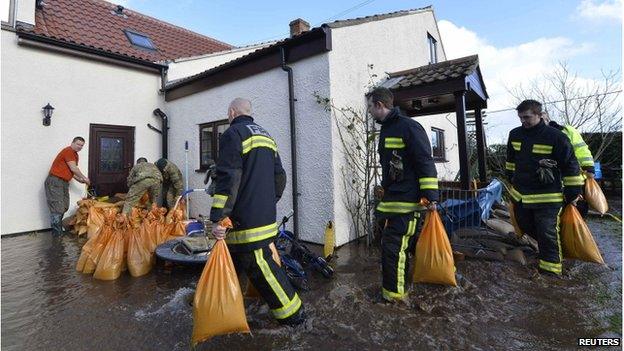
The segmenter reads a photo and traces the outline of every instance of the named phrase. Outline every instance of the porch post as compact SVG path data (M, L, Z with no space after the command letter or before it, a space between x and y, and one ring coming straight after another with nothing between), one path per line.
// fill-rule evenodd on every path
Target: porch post
M464 190L469 190L470 172L467 144L466 131L466 123L465 94L467 92L463 90L454 92L455 99L456 115L457 129L459 153L460 169L460 178L461 188Z
M476 135L477 151L478 165L479 175L479 179L482 183L486 181L486 159L485 140L485 136L483 128L482 117L482 111L480 107L475 110L475 119Z

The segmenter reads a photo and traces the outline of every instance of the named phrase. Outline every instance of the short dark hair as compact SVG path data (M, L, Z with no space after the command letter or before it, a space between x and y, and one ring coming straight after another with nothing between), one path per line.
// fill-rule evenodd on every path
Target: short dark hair
M529 110L535 114L541 115L542 113L542 104L536 100L528 99L523 101L515 108L518 113L526 111L530 111Z
M80 136L77 136L73 138L72 143L77 142L75 141L80 141L85 142L85 139L84 138Z
M372 103L380 102L388 108L392 108L394 105L394 98L392 92L388 88L382 87L375 88L366 95L367 99L371 99Z
M148 161L145 157L141 157L137 159L136 162L137 164L141 162L148 162Z

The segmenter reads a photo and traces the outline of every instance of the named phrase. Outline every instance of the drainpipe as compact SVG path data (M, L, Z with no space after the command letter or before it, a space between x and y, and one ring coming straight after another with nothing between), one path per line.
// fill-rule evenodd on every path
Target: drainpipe
M292 187L293 209L294 213L293 222L293 227L296 238L300 235L299 228L298 195L299 197L297 177L296 136L295 113L294 85L293 80L293 71L291 67L286 65L285 49L282 45L280 48L282 60L282 69L287 72L288 76L289 106L290 119L291 149L292 182Z
M162 141L162 158L167 158L168 154L167 152L168 148L168 119L167 115L158 108L156 108L153 112L154 115L161 118L162 125L161 129Z

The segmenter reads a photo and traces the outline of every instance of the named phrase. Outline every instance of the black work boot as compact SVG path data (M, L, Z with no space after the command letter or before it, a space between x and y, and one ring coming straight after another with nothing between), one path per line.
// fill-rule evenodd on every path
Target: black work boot
M300 325L306 321L306 316L305 312L302 306L299 311L293 315L285 319L279 321L280 324L287 325L293 327Z

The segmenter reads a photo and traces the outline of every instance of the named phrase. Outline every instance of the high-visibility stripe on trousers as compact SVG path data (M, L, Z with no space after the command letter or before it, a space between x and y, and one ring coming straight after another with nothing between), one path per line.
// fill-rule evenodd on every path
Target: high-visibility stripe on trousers
M413 212L407 214L399 215L388 218L386 226L382 233L381 245L382 249L382 295L386 300L401 299L407 295L409 263L408 255L409 249L413 247L414 235L421 225L420 216L420 212Z
M245 271L251 283L269 306L271 313L279 322L286 323L301 318L303 311L302 302L292 285L291 285L285 272L273 259L271 249L267 246L248 252L231 252L232 256L238 275Z
M514 206L516 219L521 230L534 238L538 243L539 252L538 256L540 269L557 274L562 274L562 254L560 234L560 223L561 207L557 207L534 209L527 209L520 203Z

